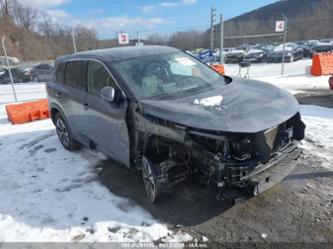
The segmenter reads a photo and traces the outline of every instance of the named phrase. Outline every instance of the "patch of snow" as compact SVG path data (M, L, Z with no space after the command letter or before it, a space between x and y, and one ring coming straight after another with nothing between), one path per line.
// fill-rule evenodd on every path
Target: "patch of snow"
M316 106L302 105L301 108L302 119L306 125L306 139L302 142L302 146L306 154L317 156L321 160L322 166L332 170L333 168L333 109Z
M200 105L208 107L212 107L221 105L221 103L223 100L223 96L219 95L215 96L214 96L198 100L199 99L195 99L193 102L193 104Z
M328 76L324 76L318 77L302 75L296 76L284 75L286 76L264 77L259 77L255 79L258 80L263 81L284 89L292 93L298 93L307 90L307 91L316 89L327 90L329 91Z
M7 121L4 110L4 106L0 106L0 153L1 157L0 170L0 242L66 242L70 241L99 242L152 242L156 240L177 242L190 240L192 236L182 233L175 233L168 229L166 225L153 218L150 214L131 200L117 196L111 192L99 182L95 167L100 159L105 159L102 155L85 149L75 153L66 151L59 142L51 120L45 120L19 125L12 125Z

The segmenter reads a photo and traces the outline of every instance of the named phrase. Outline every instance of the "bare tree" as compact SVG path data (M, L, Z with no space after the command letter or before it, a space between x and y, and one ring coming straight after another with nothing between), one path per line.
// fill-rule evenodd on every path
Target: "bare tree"
M8 0L0 0L0 4L1 12L3 16L8 16L9 14L9 7Z
M76 37L76 39L77 47L79 51L87 50L96 49L98 45L97 34L95 30L87 28L83 26L78 26L74 28L74 33Z
M10 5L12 19L18 26L23 28L27 30L33 30L37 21L38 13L38 11L32 7L28 5L24 5L19 2L16 0L11 0L11 7Z

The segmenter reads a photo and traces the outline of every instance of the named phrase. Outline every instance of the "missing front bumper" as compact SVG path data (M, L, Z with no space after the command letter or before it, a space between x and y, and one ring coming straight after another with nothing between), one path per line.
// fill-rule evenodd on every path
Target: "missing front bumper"
M281 181L295 168L298 163L297 159L301 156L302 150L296 147L294 150L285 155L281 158L268 167L263 170L250 175L247 179L249 182L249 184L252 188L253 195L255 196L267 190L276 184Z

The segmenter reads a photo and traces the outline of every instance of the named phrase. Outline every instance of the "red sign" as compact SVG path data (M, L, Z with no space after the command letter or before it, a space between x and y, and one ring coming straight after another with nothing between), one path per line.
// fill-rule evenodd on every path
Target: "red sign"
M121 33L119 34L118 35L118 40L119 44L129 44L129 37L127 33Z
M284 32L285 30L285 21L276 21L276 25L275 30L277 32Z

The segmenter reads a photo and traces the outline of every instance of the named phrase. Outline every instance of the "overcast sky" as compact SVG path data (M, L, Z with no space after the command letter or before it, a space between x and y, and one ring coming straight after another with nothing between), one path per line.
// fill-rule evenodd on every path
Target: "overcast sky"
M144 0L20 0L20 1L33 6L46 12L56 20L67 25L74 25L79 24L93 28L97 31L100 38L107 38L114 37L116 33L121 31L128 32L133 35L136 31L140 31L144 35L151 32L168 33L192 28L195 29L204 30L209 27L210 19L210 10L211 6L216 6L218 15L222 12L227 20L228 19L271 3L276 2L276 0L181 0L166 0L162 1Z

